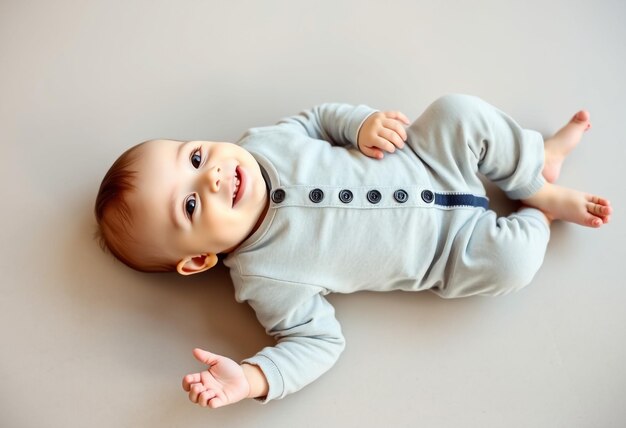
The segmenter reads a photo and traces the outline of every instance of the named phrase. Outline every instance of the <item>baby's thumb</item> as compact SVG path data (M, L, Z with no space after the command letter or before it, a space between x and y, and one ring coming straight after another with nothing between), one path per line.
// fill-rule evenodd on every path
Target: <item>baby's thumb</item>
M194 357L200 362L210 367L214 365L218 362L219 356L199 348L194 348L193 353Z

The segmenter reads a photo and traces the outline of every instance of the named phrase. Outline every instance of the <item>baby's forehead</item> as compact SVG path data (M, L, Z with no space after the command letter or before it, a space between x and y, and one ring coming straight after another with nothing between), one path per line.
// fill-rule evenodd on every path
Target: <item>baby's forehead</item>
M173 161L173 156L175 156L178 149L184 142L172 140L159 139L161 140L150 140L141 145L138 149L138 158L137 167L140 172L147 169L154 168L159 168L167 165L168 161Z
M150 140L143 144L134 168L136 172L135 192L130 197L134 212L141 217L147 216L152 217L170 205L173 192L179 185L181 171L177 163L178 149L184 142L173 140Z
M149 140L140 145L139 148L146 153L151 153L160 151L160 150L176 148L185 143L185 141L176 140L168 139L152 139L154 140Z

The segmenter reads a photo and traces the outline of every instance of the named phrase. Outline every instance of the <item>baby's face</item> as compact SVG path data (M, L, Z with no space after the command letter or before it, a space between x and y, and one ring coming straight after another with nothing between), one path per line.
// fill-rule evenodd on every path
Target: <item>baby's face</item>
M134 231L141 242L145 240L169 257L178 261L186 257L228 252L238 246L254 229L264 213L267 203L267 190L258 164L249 152L235 144L203 141L182 142L166 140L155 140L147 143L142 148L137 165L137 189L130 198L131 208L136 215L134 223L136 227Z

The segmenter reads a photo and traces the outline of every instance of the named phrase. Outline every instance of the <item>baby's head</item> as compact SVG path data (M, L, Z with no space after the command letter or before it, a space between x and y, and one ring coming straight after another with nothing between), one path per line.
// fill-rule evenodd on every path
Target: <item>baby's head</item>
M149 140L128 150L115 161L103 179L96 199L95 210L101 244L112 252L115 257L134 269L147 272L177 271L185 275L204 271L217 264L217 254L231 252L248 237L260 224L267 206L267 189L258 164L249 152L235 144L204 141Z

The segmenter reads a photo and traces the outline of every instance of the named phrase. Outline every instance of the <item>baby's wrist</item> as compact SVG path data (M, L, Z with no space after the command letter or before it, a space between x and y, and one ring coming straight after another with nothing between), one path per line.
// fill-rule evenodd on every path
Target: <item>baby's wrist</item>
M263 372L259 366L245 363L240 364L246 379L248 383L249 390L248 391L247 398L258 398L267 396L269 388L267 381Z

